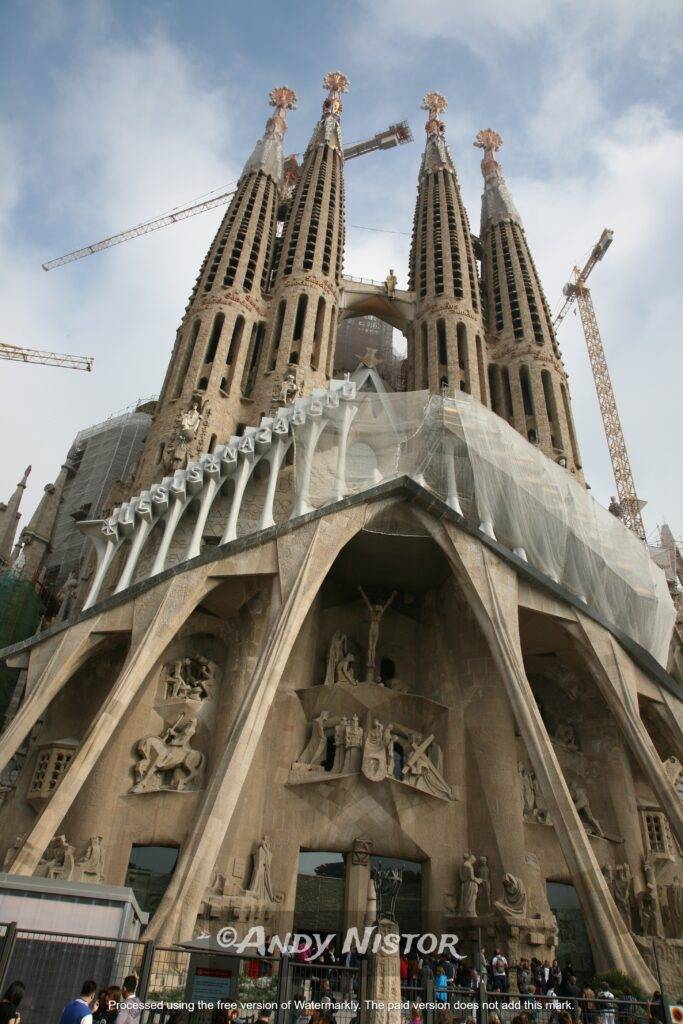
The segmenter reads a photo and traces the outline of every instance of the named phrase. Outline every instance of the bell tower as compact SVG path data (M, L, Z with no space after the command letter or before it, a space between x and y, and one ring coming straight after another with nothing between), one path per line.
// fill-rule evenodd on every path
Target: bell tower
M180 325L146 445L136 473L134 488L144 487L153 480L184 466L201 452L236 433L239 424L249 424L259 419L250 398L259 355L265 339L270 307L267 298L268 281L275 244L277 217L283 186L283 142L286 130L286 111L296 107L296 94L285 85L270 91L270 103L275 109L246 164L230 204L202 265Z
M323 104L322 113L306 150L275 257L271 322L258 376L253 391L255 408L266 414L285 378L293 379L300 394L324 386L332 374L344 249L344 205L343 148L341 130L342 94L348 91L349 81L343 73L337 71L326 74L322 84L328 93Z
M478 133L474 145L484 151L481 167L484 180L480 236L482 251L482 285L486 298L489 352L488 374L492 408L547 455L581 476L581 460L573 423L567 378L552 325L548 306L528 244L522 222L495 156L502 144L501 136L490 128Z
M409 287L416 297L416 316L408 353L408 390L428 389L433 393L440 393L445 389L461 389L486 403L487 395L483 321L476 264L468 219L462 200L457 174L445 136L445 125L439 116L447 107L446 99L438 92L430 92L424 97L422 108L429 112L426 127L427 138L419 174L409 268Z

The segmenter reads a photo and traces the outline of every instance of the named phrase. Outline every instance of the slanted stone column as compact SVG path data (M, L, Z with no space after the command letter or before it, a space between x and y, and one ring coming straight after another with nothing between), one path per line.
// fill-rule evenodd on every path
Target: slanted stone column
M582 907L597 969L617 968L632 976L646 989L652 989L655 983L616 907L570 794L553 747L537 706L524 668L518 624L517 578L515 572L473 538L460 531L452 523L444 522L437 531L432 523L428 528L444 548L489 645L552 819L553 825ZM426 526L429 518L422 517Z

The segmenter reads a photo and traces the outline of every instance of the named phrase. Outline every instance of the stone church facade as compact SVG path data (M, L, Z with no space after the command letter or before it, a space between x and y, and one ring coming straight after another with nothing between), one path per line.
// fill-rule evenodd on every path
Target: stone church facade
M274 113L250 159L204 263L184 315L142 457L109 518L80 524L94 547L92 573L53 626L4 654L20 670L21 700L0 741L0 762L5 765L0 842L6 872L120 885L144 871L142 851L172 851L145 934L167 944L228 924L283 932L312 915L302 863L316 855L322 927L363 927L371 872L378 858L398 860L419 883L412 918L424 931L455 932L467 952L481 929L486 946L503 945L512 957L552 958L563 941L558 886L574 898L595 969L620 968L649 990L655 988L653 942L669 985L683 982L682 682L666 672L675 613L662 576L638 541L585 491L564 368L524 228L494 155L501 143L494 131L478 133L485 184L480 235L472 236L445 134L442 96L427 94L427 139L419 173L408 290L362 284L344 278L343 74L326 76L327 98L300 168L282 160L286 112L296 105L291 89L272 90ZM407 335L406 392L389 392L369 357L354 373L334 380L334 342L340 318L376 315Z

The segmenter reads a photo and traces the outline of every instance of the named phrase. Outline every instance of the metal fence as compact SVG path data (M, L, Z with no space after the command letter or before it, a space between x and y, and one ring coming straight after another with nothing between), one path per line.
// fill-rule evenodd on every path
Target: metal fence
M12 924L0 924L0 993L13 980L23 980L27 991L20 1007L22 1024L50 1024L59 1020L63 1006L77 995L84 980L91 978L102 988L120 986L126 976L134 973L139 978L137 992L146 1005L140 1024L213 1024L212 995L236 1005L241 1022L254 1022L261 1008L268 1010L272 1024L307 1024L314 1007L331 1010L337 1024L364 1024L368 1017L366 1001L375 989L364 958L351 967L283 958L235 956L226 951L157 947L154 943L21 929ZM522 1013L526 1024L568 1024L565 1012L575 1024L660 1024L657 1009L635 999L585 999L506 993L457 987L452 980L441 984L429 976L422 984L413 978L400 981L400 1016L403 1024L463 1024L469 1020L484 1024L509 1024Z

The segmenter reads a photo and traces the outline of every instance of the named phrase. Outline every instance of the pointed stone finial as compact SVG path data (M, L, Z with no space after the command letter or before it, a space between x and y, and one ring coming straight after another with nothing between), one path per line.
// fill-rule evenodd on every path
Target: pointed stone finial
M425 95L420 108L428 111L428 120L425 126L428 137L433 136L438 136L443 137L445 134L445 124L438 116L447 109L447 101L443 95L435 91L431 91Z
M275 113L267 120L264 138L272 138L276 137L283 138L287 128L286 115L287 110L296 109L297 97L294 91L287 86L281 86L271 90L269 94L269 104L275 108Z
M478 148L484 150L484 156L481 162L481 167L482 173L485 179L493 175L499 174L502 169L500 165L496 160L494 154L503 146L501 135L489 128L478 132L473 145Z
M24 473L18 485L21 487L25 487L27 482L28 476L31 474L32 466L28 465L24 472Z
M328 90L328 95L323 104L323 117L332 116L338 119L342 111L341 94L347 92L349 88L349 81L346 75L339 71L334 71L326 74L323 80L323 87Z

